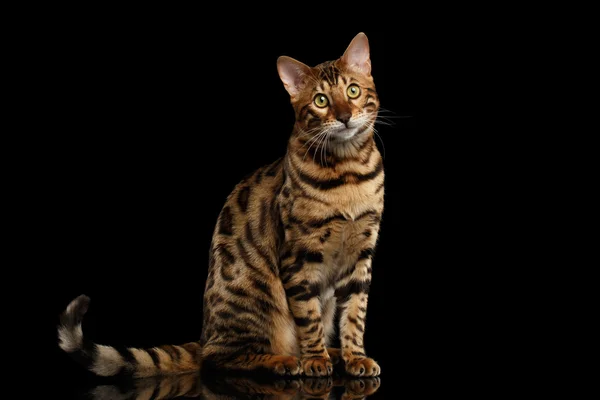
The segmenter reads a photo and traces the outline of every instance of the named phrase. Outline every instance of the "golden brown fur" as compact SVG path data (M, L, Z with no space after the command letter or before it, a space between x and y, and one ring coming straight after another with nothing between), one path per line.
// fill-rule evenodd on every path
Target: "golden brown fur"
M366 356L363 340L373 255L379 232L379 223L383 212L384 178L382 159L373 139L373 128L379 104L371 71L367 37L359 33L340 59L324 63L312 68L288 57L279 57L278 70L295 111L296 122L284 157L260 169L237 185L227 199L216 224L210 251L209 268L204 297L202 333L193 363L172 359L173 353L155 349L146 357L131 350L114 353L116 358L133 366L138 376L147 376L157 371L178 372L197 367L201 361L213 367L246 371L266 370L278 374L325 376L332 374L331 356L342 356L347 373L356 376L376 376L381 372L377 363ZM342 349L326 350L333 332L336 309L339 314L339 331Z

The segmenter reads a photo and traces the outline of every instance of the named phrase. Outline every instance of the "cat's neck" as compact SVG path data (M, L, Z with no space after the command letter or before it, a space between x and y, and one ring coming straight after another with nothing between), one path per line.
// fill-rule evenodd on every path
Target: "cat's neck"
M377 149L374 140L374 133L372 128L362 134L359 138L343 141L338 141L317 136L309 136L296 125L288 143L288 153L295 154L305 160L310 160L322 166L333 166L339 163L350 161L359 161L364 162L368 161L372 152Z

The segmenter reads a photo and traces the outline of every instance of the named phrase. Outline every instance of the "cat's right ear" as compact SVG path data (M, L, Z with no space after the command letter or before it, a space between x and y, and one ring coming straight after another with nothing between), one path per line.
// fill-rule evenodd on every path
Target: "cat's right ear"
M293 100L298 95L304 86L306 79L310 73L310 67L292 58L285 56L280 56L277 61L277 67L279 75L283 83L285 88Z

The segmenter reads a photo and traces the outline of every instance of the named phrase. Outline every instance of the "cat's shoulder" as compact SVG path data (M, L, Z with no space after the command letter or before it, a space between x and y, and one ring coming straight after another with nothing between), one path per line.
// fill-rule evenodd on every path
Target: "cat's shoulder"
M260 193L267 191L267 193L275 194L274 190L282 184L283 168L283 157L282 157L269 164L263 166L249 173L238 183L237 183L228 197L228 201L239 197L241 192L242 197Z

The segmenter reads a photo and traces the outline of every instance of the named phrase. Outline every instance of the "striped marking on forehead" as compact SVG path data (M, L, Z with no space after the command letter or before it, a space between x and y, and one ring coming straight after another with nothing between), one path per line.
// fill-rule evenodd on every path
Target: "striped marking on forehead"
M318 67L319 69L318 79L322 82L327 82L330 87L336 86L340 77L345 83L345 77L341 76L341 72L336 66L334 61L330 61L319 65Z

